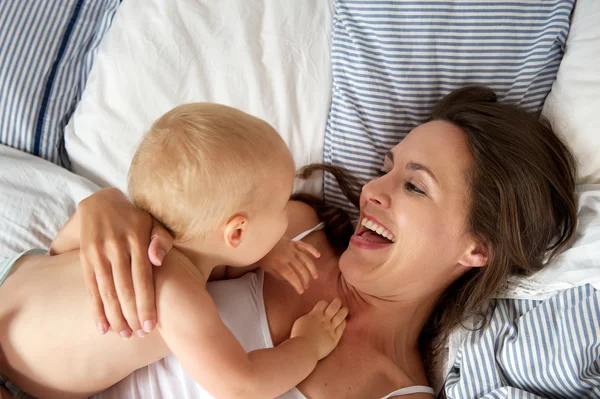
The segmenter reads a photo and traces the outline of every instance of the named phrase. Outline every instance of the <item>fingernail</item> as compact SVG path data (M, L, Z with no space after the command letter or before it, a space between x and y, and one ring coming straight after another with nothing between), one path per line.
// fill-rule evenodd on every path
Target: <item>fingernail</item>
M131 337L131 330L130 332L127 328L126 330L123 330L119 333L122 339L127 339Z
M147 335L146 334L142 329L138 329L136 332L136 335L141 338L143 338Z
M103 323L99 323L97 324L97 328L99 332L99 333L103 335L104 334L107 332L107 328L105 324Z
M158 259L162 265L162 262L166 254L166 252L164 250L160 249L158 250L157 251L157 255Z
M146 320L143 324L143 330L147 333L151 332L154 328L154 322L150 320Z

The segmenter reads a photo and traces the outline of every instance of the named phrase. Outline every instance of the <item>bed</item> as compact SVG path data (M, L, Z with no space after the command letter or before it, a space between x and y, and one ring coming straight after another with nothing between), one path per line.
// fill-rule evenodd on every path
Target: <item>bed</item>
M462 84L490 84L504 100L518 103L547 117L575 152L579 163L580 221L575 241L546 270L526 279L512 279L497 295L497 309L528 309L497 320L505 329L494 338L511 336L516 345L484 346L490 337L457 330L437 364L436 385L450 397L599 397L600 313L590 307L583 322L556 322L566 336L582 326L591 328L585 357L591 361L572 371L579 374L582 391L536 390L534 382L507 378L516 363L495 361L530 338L517 334L531 309L549 306L547 312L558 316L550 301L568 290L581 290L593 305L600 285L600 144L596 116L600 108L600 5L596 0L538 2L525 0L473 1L243 0L204 1L194 0L101 0L69 0L51 3L0 1L0 198L0 258L33 247L46 247L79 202L102 186L125 188L127 167L139 138L157 116L181 102L208 101L228 104L265 119L277 129L291 149L297 166L323 161L345 167L365 180L373 176L384 153L426 117L426 111L441 96ZM349 207L330 176L317 176L295 188L324 196L329 202ZM145 374L146 388L136 388L140 397L179 397ZM475 358L489 366L474 379L469 379ZM127 388L104 397L124 397ZM551 349L560 354L562 343Z

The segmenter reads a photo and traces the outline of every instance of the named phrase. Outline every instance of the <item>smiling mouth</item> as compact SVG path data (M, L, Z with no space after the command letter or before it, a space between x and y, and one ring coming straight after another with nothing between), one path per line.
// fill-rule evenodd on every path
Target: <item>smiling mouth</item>
M362 239L370 242L384 244L388 244L396 242L395 236L388 230L384 227L372 221L365 217L363 217L361 221L361 226L359 230L356 235Z

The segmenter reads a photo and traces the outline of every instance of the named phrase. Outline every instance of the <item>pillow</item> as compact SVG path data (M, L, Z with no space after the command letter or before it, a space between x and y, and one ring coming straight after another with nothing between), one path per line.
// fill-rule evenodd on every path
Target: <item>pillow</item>
M109 25L120 0L62 0L58 1L0 1L0 99L0 143L31 153L58 164L69 165L62 147L63 130L80 96L97 47Z
M573 17L573 23L567 39L565 54L555 82L544 106L543 115L549 118L556 130L561 133L576 155L579 162L580 171L579 176L581 183L600 183L600 130L598 126L598 114L600 107L600 2L596 0L578 0Z
M233 106L267 121L280 133L292 151L297 166L322 161L324 134L330 99L331 81L329 54L330 50L331 14L330 3L322 0L203 1L195 0L147 0L141 8L138 2L125 2L115 17L110 31L101 45L81 101L65 133L65 143L74 171L103 186L114 186L124 190L131 157L141 137L161 114L181 103L197 101L215 102ZM320 191L323 182L319 180L303 187L311 191Z
M555 78L562 56L574 0L545 1L521 0L499 3L495 1L374 1L336 0L332 50L333 86L332 103L327 126L324 157L326 162L344 167L366 181L374 177L386 151L395 145L411 130L430 116L434 102L454 89L473 84L491 86L497 93L500 100L516 103L531 111L540 110ZM331 175L326 174L324 187L326 198L329 202L351 209Z
M560 291L589 284L600 292L600 184L590 184L577 186L578 220L577 228L573 237L566 247L541 270L530 276L510 276L507 282L493 297L500 298L542 300L546 299Z
M0 145L0 196L2 203L0 210L0 261L18 253L33 248L47 249L58 231L75 211L79 201L92 194L98 187L89 181L45 160L9 147Z

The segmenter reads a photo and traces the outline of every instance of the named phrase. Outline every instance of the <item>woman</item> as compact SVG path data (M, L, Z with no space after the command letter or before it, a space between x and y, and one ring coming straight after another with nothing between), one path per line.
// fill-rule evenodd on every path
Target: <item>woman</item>
M346 215L309 196L299 196L306 202L290 202L288 237L293 237L325 221L325 231L314 231L303 239L322 253L316 263L320 276L300 297L288 284L261 273L242 278L242 284L257 286L264 299L263 319L244 323L266 324L266 345L277 344L288 337L294 320L311 309L316 302L340 296L350 311L346 330L336 351L320 362L316 370L285 398L374 398L403 396L430 399L428 389L402 390L407 387L428 385L427 368L430 356L451 330L466 318L475 314L510 274L529 274L542 268L545 255L553 256L570 240L576 225L576 207L574 195L575 164L573 157L547 123L513 105L497 103L494 91L480 87L466 87L448 94L434 108L431 120L415 129L386 155L381 175L363 187L359 202L353 184L347 185L343 174L331 168L360 210L360 224L353 230ZM151 269L143 260L150 238L151 218L141 211L132 210L122 194L109 190L90 197L79 206L83 258L89 287L95 299L97 322L106 322L104 308L114 331L129 326L136 332L144 322L154 323ZM162 230L155 228L149 254L155 264L169 249L169 238ZM239 337L249 325L231 323L230 328ZM223 308L236 299L232 297L222 301ZM223 310L224 319L234 310Z

